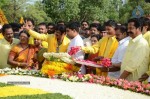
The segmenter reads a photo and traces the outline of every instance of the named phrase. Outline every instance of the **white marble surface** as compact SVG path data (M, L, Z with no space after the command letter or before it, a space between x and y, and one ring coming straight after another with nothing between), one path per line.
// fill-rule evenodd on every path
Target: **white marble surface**
M43 90L55 93L61 93L65 95L68 95L75 99L150 99L150 96L147 96L142 94L129 91L126 91L112 87L102 86L102 85L86 83L72 82L66 82L61 80L55 79L41 78L37 77L25 76L7 75L9 76L4 76L0 77L0 82L4 82L6 83L11 81L28 82L29 80L30 84L26 85L20 85L22 86L34 88L44 89Z

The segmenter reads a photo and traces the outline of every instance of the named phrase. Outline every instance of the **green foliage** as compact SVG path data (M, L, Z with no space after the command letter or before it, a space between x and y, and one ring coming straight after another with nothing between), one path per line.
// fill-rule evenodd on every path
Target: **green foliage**
M65 22L72 20L80 20L78 21L86 20L90 22L97 20L101 22L107 21L108 19L112 19L117 21L121 23L123 23L127 22L128 19L132 17L132 14L133 8L134 10L137 5L140 5L144 11L145 14L150 14L150 3L146 3L145 0L126 0L126 4L122 5L122 0L40 0L32 4L26 3L32 0L0 0L0 6L9 22L19 22L19 20L21 16L25 17L29 17L34 19L37 24L41 22L52 22L50 21L56 22L60 20L67 21Z
M136 6L140 5L144 11L145 15L148 14L150 14L150 3L146 3L145 0L128 0L128 1L125 5L124 4L122 8L120 8L119 14L120 12L120 17L119 21L122 23L128 22L127 21L128 19L132 17L132 12L136 7Z
M49 18L45 12L44 12L42 3L40 2L35 2L35 4L34 5L30 5L28 6L23 14L24 17L26 17L34 19L35 23L37 24L41 22L51 22L52 21L50 17Z
M81 0L80 7L81 11L80 13L81 17L80 15L80 20L88 20L92 21L94 20L105 21L109 19L111 19L118 20L119 18L118 9L119 11L119 6L121 6L121 0L87 0L89 1L85 0Z
M47 94L42 94L32 95L28 95L16 96L2 97L0 98L3 99L73 99L71 97L67 95L63 95L59 93L49 93Z
M1 2L1 7L4 12L5 15L8 20L9 24L11 22L17 22L20 18L22 16L22 12L24 11L26 6L27 6L26 2L30 0L5 0L2 4Z
M1 83L0 81L0 87L12 86L14 85L11 84Z
M45 10L49 17L51 17L54 22L56 22L60 20L69 21L71 19L77 19L79 17L78 14L80 10L78 6L79 6L80 0L43 0L43 2L45 6Z
M5 15L9 22L9 23L14 22L19 22L21 16L25 17L29 17L34 19L36 23L44 22L45 21L50 22L51 20L51 18L47 16L47 15L42 8L43 5L42 4L39 0L39 3L38 0L35 4L31 4L28 2L32 0L2 0L2 3L1 1L0 6L4 12Z

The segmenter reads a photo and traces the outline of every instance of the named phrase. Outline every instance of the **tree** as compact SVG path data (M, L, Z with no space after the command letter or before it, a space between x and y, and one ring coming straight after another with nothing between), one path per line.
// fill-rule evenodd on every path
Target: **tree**
M43 8L43 4L39 1L37 1L37 3L36 1L34 5L30 5L27 7L26 8L25 12L23 14L24 17L26 17L34 19L35 23L37 24L41 22L47 22L47 23L52 21L50 17L49 18L45 12L44 12Z
M43 0L43 2L45 6L45 10L49 17L51 17L52 21L56 22L60 20L67 21L68 21L72 19L78 19L79 15L78 14L80 10L79 7L80 0Z
M24 11L26 6L27 6L26 2L30 0L6 0L2 3L4 4L1 4L1 7L5 14L5 15L7 18L9 22L17 22L20 18L22 16L22 12Z
M122 23L126 23L128 19L132 17L132 12L136 7L136 6L140 5L144 11L145 14L150 14L150 3L146 3L145 0L128 0L126 4L123 5L119 12L120 14L120 20L118 20Z
M117 20L119 19L119 15L118 10L119 12L119 8L121 5L122 1L120 0L81 0L80 5L80 20L90 20L88 21L98 20L102 22L107 21L105 20L112 19Z

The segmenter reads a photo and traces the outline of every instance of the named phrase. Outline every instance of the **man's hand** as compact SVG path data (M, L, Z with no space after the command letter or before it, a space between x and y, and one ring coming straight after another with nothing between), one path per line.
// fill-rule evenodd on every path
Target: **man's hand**
M30 28L27 23L27 22L26 20L23 26L23 29L27 31L31 30L30 29Z
M24 68L29 67L29 64L27 63L21 63L20 67L21 66L22 67L26 67Z
M94 57L93 61L99 61L103 59L105 57L101 56L100 56L95 58Z
M100 68L102 72L109 72L108 69L110 67L102 67Z
M142 82L146 80L147 78L148 80L149 75L146 73L144 73L141 77L140 79L139 77L139 81Z

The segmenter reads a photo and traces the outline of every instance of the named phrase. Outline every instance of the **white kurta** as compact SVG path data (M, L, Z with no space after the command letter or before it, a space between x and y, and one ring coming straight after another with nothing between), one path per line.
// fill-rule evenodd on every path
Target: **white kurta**
M67 52L69 52L71 48L71 47L82 46L80 47L84 46L84 44L82 38L81 39L80 35L78 35L72 39L69 45ZM82 50L78 51L75 55L71 56L76 59L84 59L84 52Z
M78 35L72 39L69 45L67 52L69 52L72 46L73 47L79 46L83 47L84 45L82 38L81 39L80 35ZM78 51L75 55L71 56L76 59L82 59L83 61L84 57L84 52L82 50ZM82 74L85 74L86 72L85 66L81 66L80 70Z
M114 63L118 63L122 62L126 49L129 43L130 37L127 37L125 38L120 41L119 40L119 45L112 58L111 62ZM108 76L112 78L119 78L120 74L120 71L115 71L117 72L108 72Z

